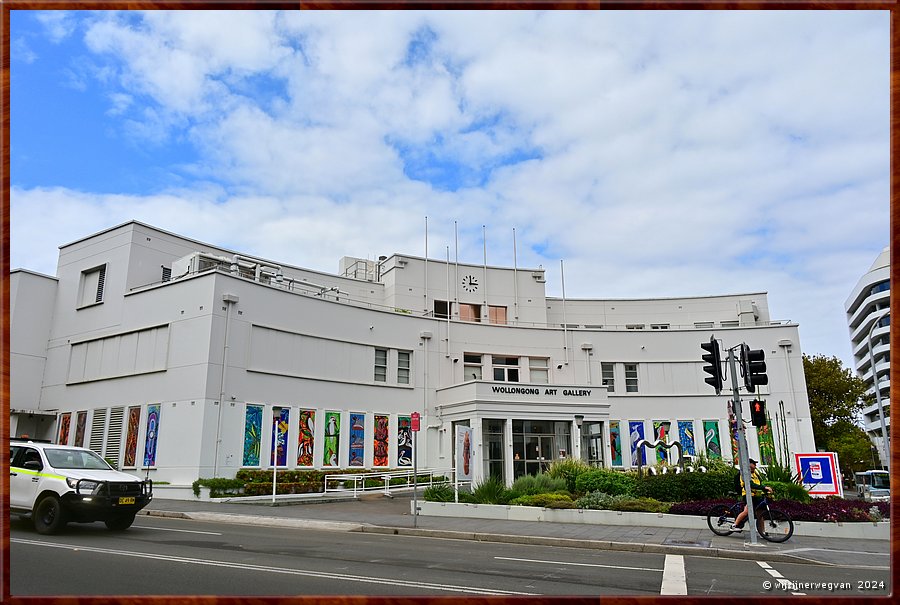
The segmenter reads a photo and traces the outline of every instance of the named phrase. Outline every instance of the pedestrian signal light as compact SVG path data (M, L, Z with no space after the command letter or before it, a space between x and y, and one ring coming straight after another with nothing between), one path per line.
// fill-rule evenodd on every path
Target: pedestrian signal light
M746 388L751 393L756 391L755 387L758 385L768 385L768 378L766 371L765 354L763 349L751 350L746 343L742 343L741 347L740 362L741 370Z
M721 392L723 384L723 379L721 357L718 343L713 335L708 343L702 343L701 347L706 353L701 356L702 360L708 364L703 366L703 371L709 375L704 381L715 389L717 396Z
M751 421L753 426L759 427L766 426L767 422L765 406L765 401L759 400L754 400L750 402L751 412Z

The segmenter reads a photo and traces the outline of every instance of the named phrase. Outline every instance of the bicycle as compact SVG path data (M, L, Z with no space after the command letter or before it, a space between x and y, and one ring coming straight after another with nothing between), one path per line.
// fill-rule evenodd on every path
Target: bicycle
M755 509L756 518L760 536L769 542L780 543L785 542L793 535L794 525L790 516L782 511L769 507L768 498L763 497ZM730 528L738 514L743 510L744 502L741 498L731 505L721 504L715 505L707 515L707 524L712 532L720 536L726 536L736 532Z

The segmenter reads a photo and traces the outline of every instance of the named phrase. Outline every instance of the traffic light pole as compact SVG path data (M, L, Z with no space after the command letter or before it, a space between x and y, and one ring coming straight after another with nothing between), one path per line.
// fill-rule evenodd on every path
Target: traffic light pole
M733 407L737 422L740 471L746 494L746 504L748 512L748 520L751 545L757 545L757 531L755 515L752 498L752 491L750 485L749 455L744 430L738 382L737 365L735 360L734 349L728 349L728 361L730 366L733 397Z

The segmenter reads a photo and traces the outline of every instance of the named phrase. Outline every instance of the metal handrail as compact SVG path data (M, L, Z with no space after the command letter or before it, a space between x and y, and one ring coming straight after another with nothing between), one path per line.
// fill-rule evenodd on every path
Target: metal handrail
M413 488L413 481L414 473L412 468L405 470L399 470L380 472L351 473L333 474L325 475L324 484L324 494L353 491L354 499L361 492L382 490L385 495L390 495L391 489L403 490ZM448 468L446 469L418 469L417 474L419 478L427 476L426 480L417 482L418 486L428 487L436 483L451 482L453 470ZM377 479L383 481L384 485L366 486L367 480ZM407 480L402 483L392 483L392 480L399 477ZM352 482L352 488L346 486L348 482ZM329 487L336 482L337 486ZM440 477L446 478L438 481Z

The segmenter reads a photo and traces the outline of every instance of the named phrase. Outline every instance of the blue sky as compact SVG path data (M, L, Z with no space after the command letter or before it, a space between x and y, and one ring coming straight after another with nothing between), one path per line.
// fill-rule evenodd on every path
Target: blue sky
M424 254L424 217L428 215L430 256L455 255L454 220L459 224L459 260L481 263L485 226L488 264L513 264L512 228L516 228L518 266L547 267L549 294L561 295L559 261L565 259L567 296L635 298L768 291L772 318L799 321L803 351L850 358L843 304L853 287L888 241L889 176L889 15L886 11L406 12L11 11L11 265L54 275L59 245L131 219L240 251L333 273L341 256L373 257L394 252Z

